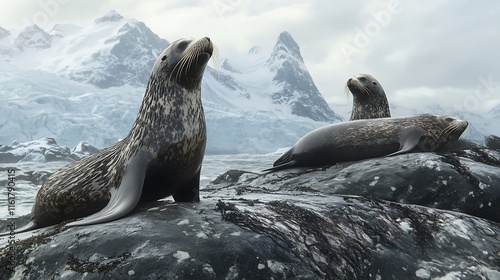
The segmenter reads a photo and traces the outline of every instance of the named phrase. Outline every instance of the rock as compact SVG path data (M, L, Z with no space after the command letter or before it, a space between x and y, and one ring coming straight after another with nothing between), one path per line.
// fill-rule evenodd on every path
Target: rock
M460 139L455 140L448 143L443 149L443 150L452 151L456 151L468 149L478 148L482 148L482 146L470 140L460 138Z
M6 146L4 145L0 147L0 163L34 162L66 161L71 162L81 158L71 153L70 148L59 146L53 138L46 137L38 140L31 141L20 143L15 142L10 146Z
M321 194L338 195L358 195L402 203L413 204L465 213L500 223L500 165L500 151L479 148L470 150L452 152L446 151L438 153L414 153L342 164L327 168L298 168L241 179L233 175L244 175L234 170L218 177L227 179L218 181L229 183L239 181L231 187L239 189L249 186L262 187L268 190L280 189L299 190L311 190Z
M499 162L500 152L487 149L474 149L460 152L416 153L368 160L325 168L293 169L267 174L258 174L232 170L201 191L201 203L178 203L163 201L141 205L129 215L119 220L103 224L71 228L56 226L16 235L14 272L9 270L8 248L4 247L0 254L0 279L40 279L46 275L67 279L120 279L132 276L144 279L413 279L445 278L451 275L459 279L500 279L500 224L492 213L498 213ZM0 237L0 244L5 244L8 237Z
M85 141L81 141L83 142L79 142L71 152L72 152L72 154L80 159L93 154L99 151L99 149L93 146L89 143Z
M485 144L488 148L493 149L500 150L500 137L494 135L490 135L486 137L485 138Z
M25 172L20 174L16 176L16 180L30 182L31 184L41 186L46 180L48 178L52 175L52 172L44 171L27 171Z
M20 155L16 155L10 152L0 152L0 163L14 163L18 162L24 158L24 156Z

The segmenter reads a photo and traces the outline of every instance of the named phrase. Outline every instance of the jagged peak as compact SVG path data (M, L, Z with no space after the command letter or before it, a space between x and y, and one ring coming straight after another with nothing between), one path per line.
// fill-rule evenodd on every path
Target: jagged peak
M50 48L52 41L52 36L35 24L26 25L15 39L15 44L18 48L22 50L25 48L30 48L43 49Z
M302 57L300 53L300 48L299 46L288 32L284 31L278 36L278 39L274 47L268 62L271 66L276 63L279 63L283 61L283 59L288 60L288 58L292 58L300 63L304 62Z
M108 12L103 16L101 17L96 19L95 22L97 24L107 22L116 22L121 20L125 17L122 16L114 10L112 10Z
M0 39L4 38L12 34L11 33L11 32L1 27L0 28Z
M19 34L28 34L39 33L43 33L48 35L48 33L46 32L37 25L35 24L28 24L30 25L25 25L22 29L21 33Z
M291 35L291 34L286 31L283 31L279 36L276 45L277 47L280 43L281 44L287 47L292 52L300 55L300 48L298 44L296 42Z

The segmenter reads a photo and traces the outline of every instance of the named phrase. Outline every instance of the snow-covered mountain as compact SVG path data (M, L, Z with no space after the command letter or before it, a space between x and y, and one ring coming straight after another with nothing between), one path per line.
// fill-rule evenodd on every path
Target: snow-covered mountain
M158 55L169 43L160 38L143 23L133 19L124 18L112 10L85 27L70 24L58 25L46 32L34 24L18 32L0 29L0 97L4 100L0 104L0 143L8 144L15 140L22 142L52 136L62 145L73 147L82 140L101 148L110 145L127 135L137 114L152 66ZM207 120L208 134L207 153L242 153L269 152L292 144L307 132L328 122L339 121L340 117L331 110L316 87L301 56L299 46L288 32L282 32L273 48L252 47L247 54L223 59L221 69L208 68L203 80L202 93Z

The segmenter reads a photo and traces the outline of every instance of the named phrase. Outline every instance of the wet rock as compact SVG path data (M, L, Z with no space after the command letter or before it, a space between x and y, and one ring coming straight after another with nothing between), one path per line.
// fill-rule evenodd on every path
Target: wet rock
M200 191L201 203L178 203L164 201L141 205L128 216L116 221L97 225L69 228L60 225L17 235L14 271L9 270L9 247L4 247L0 253L0 279L40 279L47 275L67 279L122 279L130 278L153 279L425 279L452 277L458 279L500 279L500 223L494 213L498 213L500 177L500 152L488 149L474 149L465 151L433 153L415 153L375 159L321 168L299 168L264 174L258 174L232 170L220 176L217 181ZM0 237L0 246L4 246L9 237Z
M233 188L241 188L248 185L255 186L260 186L266 189L282 189L297 190L309 188L318 193L333 195L339 194L364 196L402 203L413 204L465 213L500 223L500 165L500 151L479 148L470 150L456 151L445 151L438 153L413 153L349 163L340 164L331 167L315 168L297 168L241 179L235 178L236 172L228 174L228 183L237 181Z

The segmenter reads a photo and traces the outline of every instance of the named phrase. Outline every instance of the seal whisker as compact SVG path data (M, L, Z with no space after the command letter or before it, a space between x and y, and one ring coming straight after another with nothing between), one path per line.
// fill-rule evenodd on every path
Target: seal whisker
M350 91L352 93L347 83L346 83L344 87L344 91L347 97L348 96L349 96Z
M220 60L220 55L217 46L213 45L213 53L211 59L211 63L213 71L213 75L218 82L219 80L219 74L221 65Z

